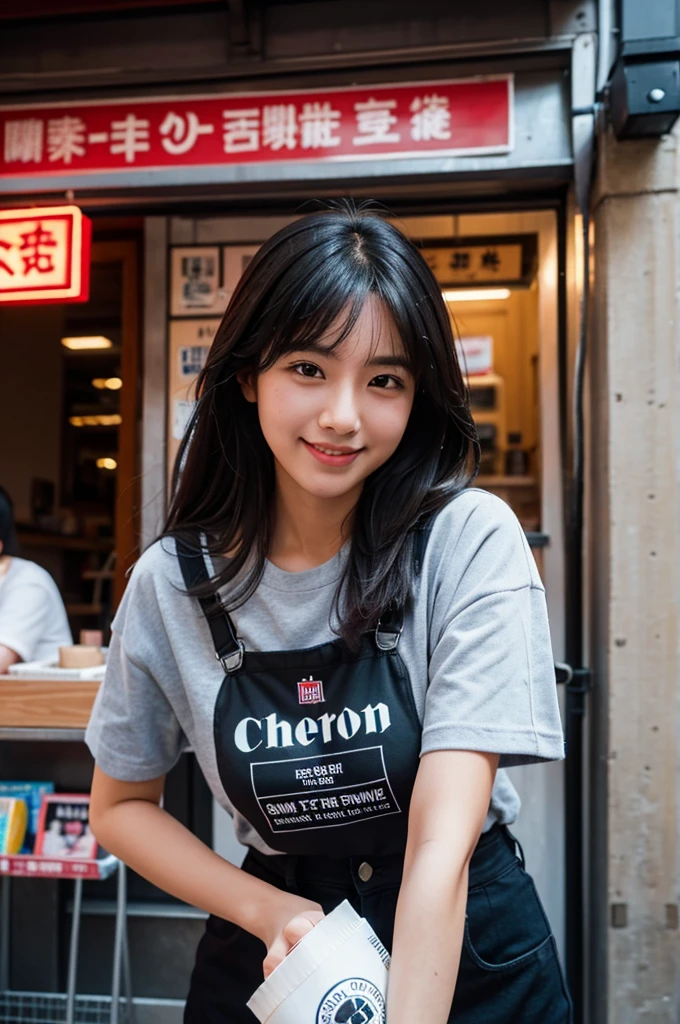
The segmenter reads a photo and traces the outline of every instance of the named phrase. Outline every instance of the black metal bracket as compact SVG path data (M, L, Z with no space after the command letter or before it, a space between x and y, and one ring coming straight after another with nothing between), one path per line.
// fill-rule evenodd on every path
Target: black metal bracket
M566 663L555 663L555 671L556 683L566 686L570 692L580 694L586 694L592 690L592 671L588 668L581 668L575 669L570 665Z

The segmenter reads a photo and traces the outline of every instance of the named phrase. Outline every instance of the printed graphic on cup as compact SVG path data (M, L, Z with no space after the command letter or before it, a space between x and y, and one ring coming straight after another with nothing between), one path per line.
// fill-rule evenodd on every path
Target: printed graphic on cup
M385 1021L385 1001L382 993L376 985L366 979L360 978L351 978L335 984L326 994L321 1002L317 1013L316 1024L370 1024L380 1024Z

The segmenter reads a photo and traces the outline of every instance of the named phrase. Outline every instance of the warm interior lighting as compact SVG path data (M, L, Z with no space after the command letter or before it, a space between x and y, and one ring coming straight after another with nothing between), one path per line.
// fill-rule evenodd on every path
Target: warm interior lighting
M110 470L115 470L117 467L117 463L115 459L110 457L104 457L96 460L96 464L97 468L101 469Z
M112 377L108 378L94 378L91 382L94 387L100 390L106 389L113 390L118 390L122 388L123 382L121 378L117 377Z
M121 424L123 418L118 414L98 414L94 415L78 415L69 417L69 422L73 427L96 426L117 426Z
M511 293L509 288L481 288L479 289L463 289L447 290L442 292L443 298L448 302L476 301L501 300L509 298Z
M113 344L111 340L103 336L85 336L81 337L65 337L61 339L61 344L68 349L73 350L82 350L105 349L111 348Z

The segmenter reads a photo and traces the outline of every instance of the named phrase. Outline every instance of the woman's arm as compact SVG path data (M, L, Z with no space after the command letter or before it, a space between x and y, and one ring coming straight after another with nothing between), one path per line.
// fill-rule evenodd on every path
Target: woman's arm
M113 779L95 766L90 805L90 825L99 842L141 875L165 891L188 903L236 924L260 938L270 950L263 969L267 975L294 943L324 916L320 906L314 902L289 894L250 875L223 859L159 806L164 784L164 776L145 782L124 782Z
M404 870L397 907L387 1006L387 1024L410 1024L414 1021L443 1024L448 1020L456 981L463 937L468 883L468 865L486 818L499 755L464 751L438 750L422 756L411 800Z
M0 643L0 674L6 674L8 670L9 666L21 660L18 654L10 648Z

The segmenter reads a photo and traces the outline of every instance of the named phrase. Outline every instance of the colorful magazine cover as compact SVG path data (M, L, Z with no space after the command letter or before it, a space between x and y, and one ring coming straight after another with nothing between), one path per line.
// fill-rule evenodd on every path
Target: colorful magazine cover
M40 856L60 858L87 859L95 858L97 853L97 841L89 826L89 794L65 794L45 794L42 799L39 827L34 852Z
M0 781L0 797L10 797L25 800L28 810L28 822L23 844L20 853L25 854L33 854L38 829L42 796L54 792L54 783L44 781Z
M0 854L17 854L22 846L26 830L28 815L27 805L25 800L12 797L0 797Z

